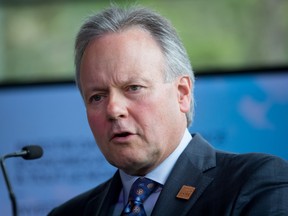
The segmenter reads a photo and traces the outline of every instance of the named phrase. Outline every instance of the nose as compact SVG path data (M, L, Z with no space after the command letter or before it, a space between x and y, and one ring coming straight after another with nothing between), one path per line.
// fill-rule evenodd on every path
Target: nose
M127 104L126 99L124 96L119 93L110 93L108 100L107 109L106 111L108 120L116 120L122 118L124 118L128 116Z

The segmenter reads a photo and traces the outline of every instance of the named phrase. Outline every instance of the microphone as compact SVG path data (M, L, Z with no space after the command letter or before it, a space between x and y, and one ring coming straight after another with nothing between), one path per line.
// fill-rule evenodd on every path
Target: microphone
M30 145L28 146L23 147L21 151L20 152L16 152L8 154L3 157L4 159L12 157L21 157L26 160L38 159L38 158L42 157L43 153L43 148L37 145Z
M31 145L21 148L23 149L19 152L16 152L5 155L0 158L2 172L4 177L9 194L12 206L13 216L17 216L17 205L16 198L13 192L12 187L10 183L4 163L5 159L13 157L21 157L26 160L31 160L40 158L43 154L43 150L41 146L35 145Z

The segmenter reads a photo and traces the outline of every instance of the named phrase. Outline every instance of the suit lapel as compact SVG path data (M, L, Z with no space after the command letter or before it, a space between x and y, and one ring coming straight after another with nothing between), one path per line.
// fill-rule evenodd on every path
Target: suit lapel
M114 208L118 200L120 192L122 188L122 184L121 179L118 170L113 177L109 183L108 181L108 185L103 187L103 191L102 191L96 196L92 200L91 199L87 205L87 209L86 210L85 215L98 216L108 216L113 214Z
M187 212L191 209L194 204L204 191L209 184L213 181L212 177L205 175L205 171L216 166L215 150L199 135L194 135L192 140L184 151L180 156L165 184L153 210L152 215L187 215ZM195 190L189 199L181 199L176 197L183 185L196 188Z

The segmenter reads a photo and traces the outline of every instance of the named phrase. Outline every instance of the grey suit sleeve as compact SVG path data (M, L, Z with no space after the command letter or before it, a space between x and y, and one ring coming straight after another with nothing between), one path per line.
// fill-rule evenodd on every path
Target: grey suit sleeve
M242 215L249 216L262 215L260 216L288 215L288 162L276 157L269 157L258 165L246 182L242 187L234 208L235 212L236 213L232 215Z

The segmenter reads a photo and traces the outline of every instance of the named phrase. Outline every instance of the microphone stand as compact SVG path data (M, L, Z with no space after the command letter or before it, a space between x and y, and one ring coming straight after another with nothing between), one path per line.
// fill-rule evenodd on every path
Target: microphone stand
M12 187L9 180L5 166L4 161L5 159L9 157L14 157L10 155L5 155L7 156L1 157L1 166L3 173L4 178L8 189L9 195L11 202L12 206L13 216L17 216L17 204L15 196L13 192Z
M20 156L26 160L36 159L42 157L43 153L43 149L39 146L35 145L31 145L22 148L22 151L18 152L16 152L5 155L4 156L0 158L1 166L3 174L9 194L11 201L12 206L13 216L17 216L17 207L16 198L13 192L12 187L9 180L5 166L4 161L7 158L14 157L18 157Z

